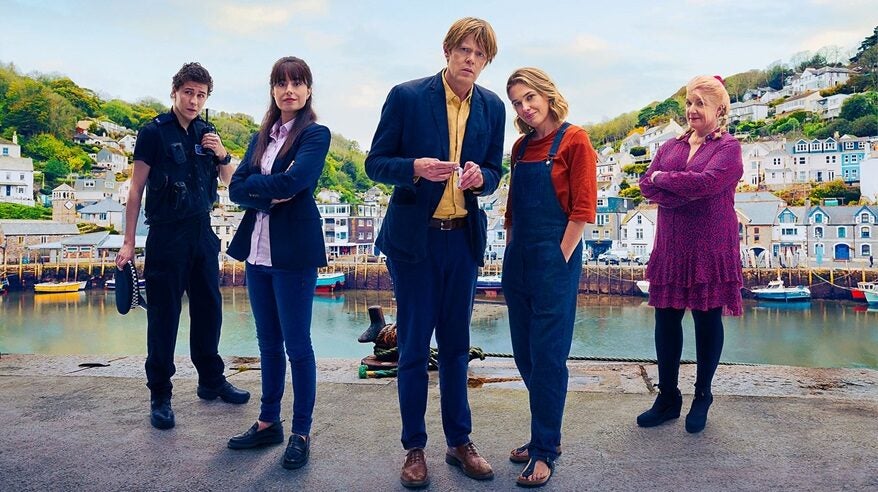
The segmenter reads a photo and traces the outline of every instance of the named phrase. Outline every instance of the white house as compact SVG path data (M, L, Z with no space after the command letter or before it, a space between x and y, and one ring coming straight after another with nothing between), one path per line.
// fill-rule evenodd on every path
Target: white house
M16 133L11 141L0 138L0 202L7 202L30 206L34 206L34 187L33 183L34 173L32 158L21 158L20 149Z
M821 118L826 119L839 117L843 102L853 95L849 94L836 94L819 100L818 102L821 114Z
M105 198L111 198L115 193L119 185L112 176L108 177L97 177L79 178L74 181L74 198L77 204L92 203L101 201Z
M127 168L128 164L127 156L121 151L112 147L103 147L97 154L95 167L99 168L106 169L115 174L122 172Z
M748 100L750 101L732 103L730 107L729 116L731 121L755 121L767 119L769 108L767 104L756 100Z
M123 137L117 141L118 145L126 152L130 154L133 154L136 142L136 136L129 134Z
M633 256L648 254L652 251L654 244L657 221L657 207L653 206L642 206L629 212L622 221L620 244L621 248L628 250L629 254Z
M684 129L672 118L668 123L658 126L650 128L644 133L641 139L641 146L646 147L650 156L655 155L659 147L665 142L682 134Z
M793 159L793 169L795 173L794 182L800 182L815 181L820 182L831 181L842 176L841 155L839 151L838 142L831 137L823 140L817 139L807 140L801 139L789 145L789 151Z
M867 158L860 163L860 185L861 195L872 201L873 203L878 202L878 152L872 151Z
M822 99L818 91L810 91L791 97L782 103L778 104L776 107L776 115L780 116L780 115L797 111L803 111L818 112L821 106L817 102Z
M802 73L795 76L789 80L787 85L791 86L794 93L801 93L807 91L817 91L846 83L850 76L851 70L841 67L823 67L821 68L806 68Z
M788 154L781 147L771 151L763 157L762 163L761 184L773 189L778 188L782 188L795 182L795 172L793 168L793 158Z
M77 211L83 222L90 222L104 227L111 226L117 230L122 230L123 222L123 217L125 213L125 207L108 197L98 202L83 207Z

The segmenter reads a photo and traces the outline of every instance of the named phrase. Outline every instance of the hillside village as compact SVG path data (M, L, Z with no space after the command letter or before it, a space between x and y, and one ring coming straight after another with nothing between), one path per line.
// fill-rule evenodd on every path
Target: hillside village
M786 78L782 88L756 87L748 89L731 107L731 127L741 141L744 172L736 199L740 228L742 262L749 266L791 266L824 262L870 262L878 242L878 129L866 136L836 133L823 138L801 136L757 138L745 131L752 122L763 125L802 115L806 119L829 122L837 121L851 98L876 97L838 92L858 74L846 67L809 67ZM132 155L137 134L134 130L103 118L79 119L70 131L71 143L90 150L91 168L44 194L36 179L45 180L45 174L36 171L32 157L23 156L17 133L9 140L0 137L0 202L51 208L51 220L0 219L0 261L4 263L51 262L91 259L111 260L121 243ZM597 146L599 194L597 222L584 231L585 258L607 262L648 261L654 239L657 211L654 205L641 201L636 183L663 142L683 134L684 126L672 117L667 122L629 133L625 138ZM389 196L378 185L353 197L325 187L317 193L328 257L368 258L380 256L374 245ZM502 262L506 242L503 218L508 187L503 184L495 194L480 199L489 219L486 262ZM212 214L212 224L224 252L243 214L221 186L218 203ZM809 189L831 183L859 189L859 198L845 204L845 196L833 196L820 200L806 200ZM137 226L139 247L143 244L147 230L141 219ZM874 119L878 126L878 101L873 101Z

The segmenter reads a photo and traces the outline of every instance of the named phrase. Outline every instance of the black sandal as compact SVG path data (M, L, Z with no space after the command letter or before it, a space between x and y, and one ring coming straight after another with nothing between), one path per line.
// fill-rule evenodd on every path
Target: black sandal
M530 459L527 465L516 480L516 485L527 488L532 488L541 487L547 484L553 475L554 468L554 464L553 460L547 459L544 460L540 459ZM528 479L534 473L537 460L538 461L544 461L550 471L544 479L537 481L532 481Z

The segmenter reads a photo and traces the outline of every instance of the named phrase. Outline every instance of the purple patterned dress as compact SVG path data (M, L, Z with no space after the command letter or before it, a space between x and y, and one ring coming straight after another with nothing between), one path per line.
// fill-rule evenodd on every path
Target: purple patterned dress
M735 190L743 171L741 146L737 140L727 133L710 135L687 163L690 147L686 136L668 141L660 147L649 168L639 182L642 195L659 206L655 242L646 273L649 282L649 305L660 308L707 310L723 306L724 314L739 316L742 312L741 288L743 284L739 246L739 227L734 205ZM663 171L652 183L649 178L656 171Z

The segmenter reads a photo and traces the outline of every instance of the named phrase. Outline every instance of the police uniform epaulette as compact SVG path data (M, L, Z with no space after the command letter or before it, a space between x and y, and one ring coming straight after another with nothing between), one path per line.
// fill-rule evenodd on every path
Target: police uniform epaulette
M162 125L170 122L174 120L173 115L169 112L167 113L162 113L155 117L153 121L158 125Z

